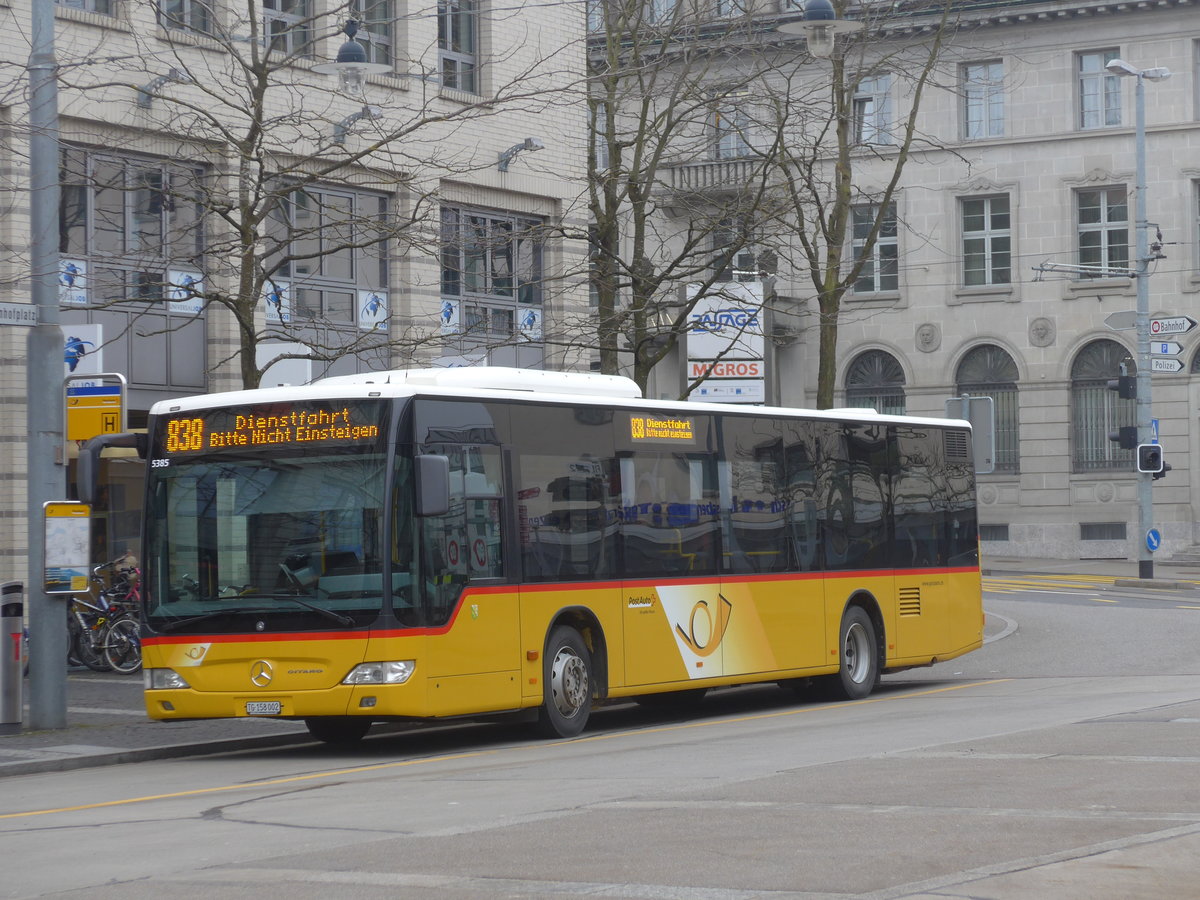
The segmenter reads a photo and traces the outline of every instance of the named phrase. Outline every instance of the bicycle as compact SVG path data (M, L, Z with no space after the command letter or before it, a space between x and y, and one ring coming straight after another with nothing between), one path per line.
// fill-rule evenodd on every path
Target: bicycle
M70 633L70 654L82 664L95 671L114 671L124 674L133 674L142 668L139 615L141 602L139 581L140 573L136 566L126 565L128 556L93 568L93 583L97 587L94 600L79 596L74 597L68 608L68 625Z
M140 572L133 564L116 569L110 588L106 593L110 613L103 637L103 653L105 661L113 671L123 674L133 674L141 669L142 663L139 616L141 607L140 586Z
M102 594L93 602L85 596L75 595L67 605L68 629L68 662L75 661L94 671L101 672L110 671L111 667L104 658L104 643L109 613L106 599Z

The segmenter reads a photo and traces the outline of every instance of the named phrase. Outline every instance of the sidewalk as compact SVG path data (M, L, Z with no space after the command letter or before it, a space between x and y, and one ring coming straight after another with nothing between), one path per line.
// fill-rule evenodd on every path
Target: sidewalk
M126 676L78 669L68 672L66 728L40 731L28 731L29 682L24 682L25 730L18 734L0 734L0 777L264 747L291 745L313 741L302 722L257 718L220 719L183 722L149 721L143 707L141 674ZM983 569L986 578L1013 575L1103 576L1118 579L1117 585L1189 590L1200 588L1200 567L1156 565L1153 582L1139 581L1137 560L1066 560L997 558L985 558Z
M312 740L302 722L252 718L165 722L148 720L144 709L142 676L92 672L81 668L68 671L66 729L29 731L29 680L24 681L25 727L20 734L0 734L0 777L56 771L103 765L294 744Z

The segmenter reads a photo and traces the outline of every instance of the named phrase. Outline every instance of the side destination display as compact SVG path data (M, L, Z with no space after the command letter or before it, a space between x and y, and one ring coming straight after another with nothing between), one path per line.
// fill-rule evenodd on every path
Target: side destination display
M693 443L696 437L695 424L693 418L671 416L652 415L630 415L630 439L636 442L645 441L656 441Z
M376 444L383 435L386 405L379 400L299 401L191 411L162 418L158 427L159 456L176 456L181 454L254 448L295 446L308 447L326 446L339 447Z

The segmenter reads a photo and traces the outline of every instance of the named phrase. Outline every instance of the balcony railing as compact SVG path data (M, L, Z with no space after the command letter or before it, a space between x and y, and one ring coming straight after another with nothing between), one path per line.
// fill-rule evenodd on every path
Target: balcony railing
M755 178L760 161L754 157L716 160L694 161L674 164L667 168L664 179L671 189L682 192L742 189Z

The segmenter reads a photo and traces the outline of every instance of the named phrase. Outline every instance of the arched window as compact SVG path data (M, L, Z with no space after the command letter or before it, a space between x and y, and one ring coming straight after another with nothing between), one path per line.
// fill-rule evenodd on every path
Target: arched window
M1189 371L1189 374L1200 374L1200 350L1199 348L1193 357Z
M904 389L905 380L903 371L898 361L889 353L879 350L871 350L863 353L853 360L846 374L846 404L850 407L872 408L881 413L894 414L904 414L906 410L906 401Z
M1109 433L1121 427L1134 425L1136 421L1136 400L1119 398L1116 392L1108 389L1107 381L1123 374L1136 375L1136 365L1128 350L1118 342L1103 339L1087 344L1076 357L1071 368L1071 441L1074 472L1116 469L1132 470L1133 451L1119 448L1118 443L1109 439Z
M1011 356L1003 349L994 345L981 345L969 351L958 366L956 377L956 388L959 395L992 397L994 404L995 426L995 470L999 472L1019 472L1019 451L1017 367Z

